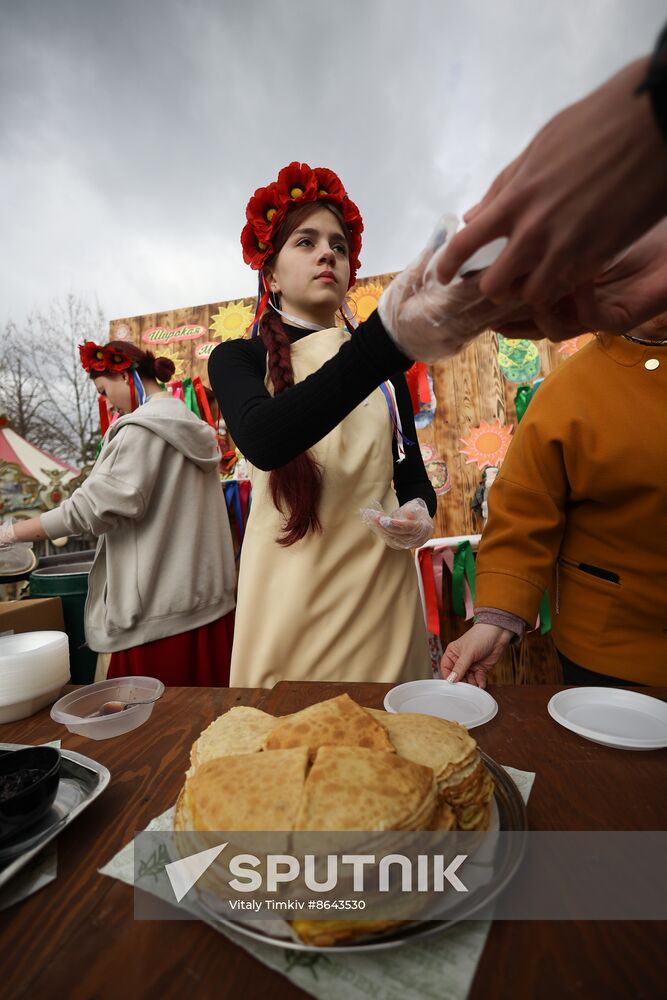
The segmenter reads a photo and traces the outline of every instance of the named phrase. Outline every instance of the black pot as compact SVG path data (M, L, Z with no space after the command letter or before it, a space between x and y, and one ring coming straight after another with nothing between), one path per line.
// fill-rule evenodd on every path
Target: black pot
M53 747L39 746L0 753L0 785L3 784L2 779L13 776L24 770L33 770L41 773L32 776L28 784L7 798L0 798L0 841L10 838L21 832L40 820L48 811L56 797L60 778L61 756L60 751Z

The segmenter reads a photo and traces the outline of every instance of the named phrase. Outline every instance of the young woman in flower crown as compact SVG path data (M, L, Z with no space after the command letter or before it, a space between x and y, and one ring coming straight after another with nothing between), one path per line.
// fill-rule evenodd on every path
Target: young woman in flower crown
M295 163L281 170L276 182L256 191L248 205L241 241L246 262L259 271L260 292L253 338L220 343L209 359L209 376L231 436L251 465L252 505L242 548L231 680L236 686L271 686L280 679L397 682L432 676L411 548L422 544L432 533L436 499L421 458L404 371L413 363L387 334L376 312L351 333L336 324L336 316L358 272L362 218L333 171Z
M235 564L228 518L218 473L219 457L213 430L157 383L169 381L174 371L174 363L123 341L102 346L89 342L80 347L81 361L101 396L122 416L108 426L96 464L85 482L57 508L16 525L0 525L0 545L87 533L99 538L91 573L85 612L86 639L91 650L111 654L108 677L150 675L172 686L228 684L233 628Z

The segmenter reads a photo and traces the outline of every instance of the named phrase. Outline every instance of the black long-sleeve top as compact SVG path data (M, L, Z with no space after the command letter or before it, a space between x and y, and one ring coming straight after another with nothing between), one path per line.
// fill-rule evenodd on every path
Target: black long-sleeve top
M393 444L394 464L394 486L400 506L413 498L423 498L432 517L437 505L435 493L426 473L417 438L409 391L403 373L414 363L399 350L386 332L376 312L340 347L336 355L302 381L273 398L266 388L266 350L260 338L232 340L219 344L209 357L208 368L210 382L233 440L252 465L265 471L281 467L317 443L384 381L392 381L405 439L405 458L399 464L395 440ZM291 342L308 335L309 331L286 325Z

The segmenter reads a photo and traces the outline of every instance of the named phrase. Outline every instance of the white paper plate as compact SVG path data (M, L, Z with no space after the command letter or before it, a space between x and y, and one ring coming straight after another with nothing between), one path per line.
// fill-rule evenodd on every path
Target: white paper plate
M589 740L610 747L635 750L649 750L667 747L667 703L650 696L621 688L589 687L579 687L561 691L552 697L548 704L548 712L556 722Z
M384 706L387 711L395 713L403 712L425 714L460 723L469 729L485 724L497 714L498 704L487 691L465 682L449 683L444 680L433 679L408 682L391 689L384 698Z

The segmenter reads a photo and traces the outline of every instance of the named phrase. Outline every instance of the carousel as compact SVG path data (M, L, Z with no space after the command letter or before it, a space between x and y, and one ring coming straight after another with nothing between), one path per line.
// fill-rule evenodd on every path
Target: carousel
M58 505L80 485L90 470L79 470L33 445L12 428L6 415L0 414L0 520L30 518ZM10 565L0 565L0 575L6 584L9 576L20 580L35 567L39 556L48 556L53 550L49 547L59 544L45 541L37 544L36 550L26 546L18 546L8 550L3 559L15 561Z
M12 429L7 416L0 414L0 514L4 517L31 517L40 512L55 507L72 492L82 478L80 471L32 444Z

